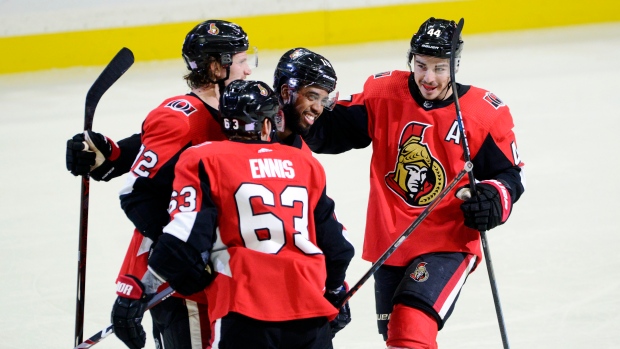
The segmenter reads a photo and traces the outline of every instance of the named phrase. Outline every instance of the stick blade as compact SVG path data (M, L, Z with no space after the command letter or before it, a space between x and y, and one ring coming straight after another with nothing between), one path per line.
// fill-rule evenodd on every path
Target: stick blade
M134 63L134 57L133 52L124 46L114 57L98 77L89 90L86 97L85 110L85 130L90 130L92 127L94 112L99 101L103 95Z

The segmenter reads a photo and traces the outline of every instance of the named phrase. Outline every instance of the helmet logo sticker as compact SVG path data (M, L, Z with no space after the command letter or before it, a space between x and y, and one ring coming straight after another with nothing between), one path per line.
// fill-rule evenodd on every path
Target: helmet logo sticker
M415 122L411 122L403 128L400 140L398 153L394 170L385 175L385 181L387 186L407 204L412 207L419 207L428 206L438 194L442 191L446 184L445 171L442 165L434 158L428 145L423 142L423 136L425 129L431 125Z
M301 49L297 49L290 54L290 58L293 60L297 59L298 58L303 55L304 51Z
M267 96L269 93L262 85L258 84L257 86L259 89L261 95L263 96Z
M220 30L219 29L215 24L216 23L210 23L209 30L206 32L212 35L216 35L219 34Z
M421 262L419 263L418 263L414 272L409 275L414 281L419 282L423 282L429 279L429 273L426 268L427 262Z
M174 109L173 110L182 112L187 116L188 116L193 113L197 110L190 102L184 99L180 99L178 100L174 100L169 102L164 106L172 109Z

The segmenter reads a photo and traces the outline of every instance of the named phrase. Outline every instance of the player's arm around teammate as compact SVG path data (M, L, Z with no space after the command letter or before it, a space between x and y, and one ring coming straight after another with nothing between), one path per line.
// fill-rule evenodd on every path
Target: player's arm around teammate
M171 208L172 219L155 247L149 260L149 271L143 279L148 284L152 280L166 281L179 292L188 294L201 291L206 285L209 298L209 315L220 322L219 348L261 347L270 348L331 348L331 329L329 323L339 312L324 298L324 289L343 285L348 264L353 255L353 246L346 240L341 226L334 218L333 203L325 194L325 177L323 169L310 153L271 142L278 105L277 98L265 83L236 81L229 85L222 97L222 127L232 141L208 142L185 151L177 164ZM153 291L138 284L135 300L121 293L113 312L134 313L137 320L141 315L140 300Z

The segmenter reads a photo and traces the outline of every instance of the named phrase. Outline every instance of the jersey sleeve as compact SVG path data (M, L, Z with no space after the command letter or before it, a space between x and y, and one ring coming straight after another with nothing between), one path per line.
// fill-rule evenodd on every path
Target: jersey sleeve
M125 184L120 193L121 207L137 229L144 235L155 241L161 233L163 226L169 222L169 216L167 211L174 174L174 167L182 151L190 145L191 141L189 135L190 130L187 120L181 113L168 111L166 107L159 107L150 113L143 125L141 149L129 173Z
M519 157L517 150L516 138L513 129L514 124L509 110L507 106L503 106L499 109L499 113L495 116L487 134L484 138L479 148L472 156L473 170L476 179L481 181L493 179L500 180L506 184L506 188L509 192L513 203L517 201L525 189L525 179L523 171L524 164Z
M326 190L324 189L314 211L314 216L316 229L317 245L323 251L325 258L327 275L326 284L326 289L335 289L344 284L347 269L350 262L354 255L354 247L348 240L345 235L346 232L341 224L337 220L334 212L335 204L333 200L326 195Z
M181 156L175 169L175 176L170 204L170 221L163 229L163 234L159 240L149 260L149 267L166 280L174 279L179 275L184 275L184 267L201 263L206 253L212 248L217 222L217 208L210 195L211 185L203 164L197 154L193 153L194 149L190 149Z
M101 165L91 172L91 178L97 181L108 181L124 174L130 170L131 166L140 150L141 143L140 134L138 133L121 140L117 144L120 150L119 157L113 161L105 160Z
M332 111L324 110L321 115L315 122L304 139L310 148L316 153L337 154L353 149L365 148L372 142L368 132L368 114L364 101L364 93L353 94L349 100L340 100Z

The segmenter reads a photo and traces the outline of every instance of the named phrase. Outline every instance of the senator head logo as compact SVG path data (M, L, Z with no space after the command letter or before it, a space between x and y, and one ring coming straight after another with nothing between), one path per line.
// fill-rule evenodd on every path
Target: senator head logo
M209 34L214 35L218 35L220 31L218 27L217 27L215 23L210 23L209 28L210 29L206 32Z
M423 282L429 279L429 273L426 267L427 263L425 262L421 262L417 264L416 269L408 276L412 279L417 282Z
M260 94L260 95L264 96L268 96L269 93L267 89L265 89L262 85L258 84L257 87L259 88Z
M412 122L403 127L399 144L399 151L393 171L388 173L385 177L385 181L387 185L394 193L398 195L409 205L415 207L428 206L441 191L445 185L445 172L442 166L433 156L428 146L423 141L423 136L425 129L430 125Z

